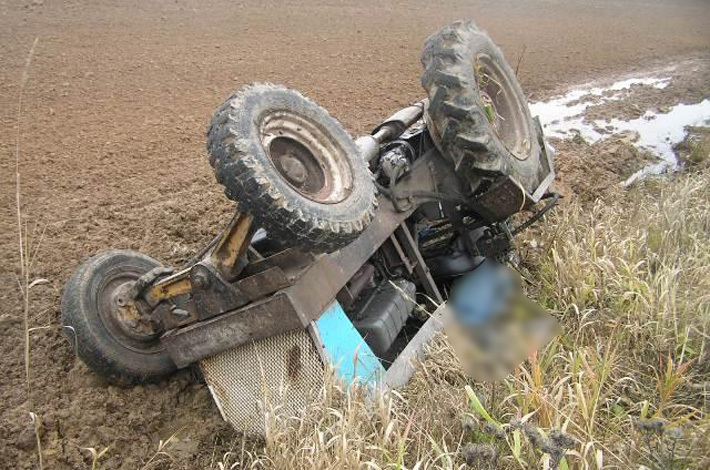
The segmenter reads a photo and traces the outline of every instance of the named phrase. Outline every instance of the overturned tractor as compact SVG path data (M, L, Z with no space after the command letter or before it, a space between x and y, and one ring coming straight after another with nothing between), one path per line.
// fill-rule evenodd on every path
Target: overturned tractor
M394 388L405 383L412 372L411 360L441 324L437 316L423 316L416 305L437 306L457 278L478 268L486 258L503 258L511 251L514 236L556 203L556 196L548 191L555 174L538 121L531 118L524 94L498 47L472 22L457 22L428 38L422 56L425 99L395 113L368 135L354 140L328 112L295 91L272 85L251 85L238 91L216 110L207 136L208 159L228 198L237 203L237 212L224 230L183 269L170 268L143 254L118 249L91 257L74 272L63 294L62 318L76 344L79 355L93 370L122 385L155 380L198 362L225 417L239 429L259 427L259 407L266 393L293 409L301 408L311 391L321 385L330 364L345 381L379 382ZM509 217L523 211L531 212L530 220L512 228Z

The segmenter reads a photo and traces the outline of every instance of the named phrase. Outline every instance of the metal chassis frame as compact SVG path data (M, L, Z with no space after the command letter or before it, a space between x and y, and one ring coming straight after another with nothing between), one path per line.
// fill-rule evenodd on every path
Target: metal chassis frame
M212 267L222 276L229 278L239 267L239 261L248 248L252 232L252 218L250 214L236 213L228 226L219 236L215 243L197 264L202 263L208 264ZM194 287L190 275L193 265L155 283L143 294L146 301L152 306L157 305L160 301L190 293Z
M229 225L197 263L175 274L151 283L137 303L145 302L150 309L166 304L165 300L204 297L201 308L196 308L192 299L186 303L191 307L182 320L176 321L164 309L160 314L169 330L161 336L161 342L177 366L181 368L205 358L252 341L303 328L308 328L334 300L339 292L359 269L389 239L409 271L414 271L429 297L439 305L443 299L405 221L419 205L413 200L407 209L397 208L386 196L380 196L377 215L364 232L352 243L336 252L309 259L307 255L286 251L248 264L246 260L253 229L251 215L237 214ZM356 142L364 159L369 161L378 154L381 145L398 137L422 117L428 103L424 100L399 111L375 129L372 135L359 138ZM437 151L421 155L397 186L406 189L437 191L437 174L449 171L440 164ZM534 194L538 199L554 176L550 158L546 155L550 174Z
M418 204L412 204L410 209L400 212L386 196L380 196L378 210L372 222L354 242L336 252L321 255L291 279L292 284L244 306L182 328L173 329L162 336L161 341L178 367L184 367L201 359L252 341L306 327L320 316L335 299L338 293L357 272L385 242L393 238L398 239L403 252L427 293L439 304L443 299L429 272L405 221L416 208ZM436 190L436 154L431 152L417 159L410 172L402 181L403 187ZM244 268L247 275L257 263L268 263L270 258L266 258ZM282 270L288 270L289 260L281 261L275 260ZM235 282L243 283L250 277Z
M306 327L319 316L333 301L338 293L358 270L413 212L398 212L387 198L380 197L378 214L368 228L353 243L334 253L322 255L291 285L261 300L248 304L243 307L188 326L167 332L161 337L161 341L178 367L184 367L201 359L252 341Z

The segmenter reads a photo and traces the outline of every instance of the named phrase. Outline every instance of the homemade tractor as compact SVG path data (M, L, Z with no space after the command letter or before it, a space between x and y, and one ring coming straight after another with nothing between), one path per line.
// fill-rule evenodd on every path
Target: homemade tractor
M491 258L504 258L513 245L513 237L555 204L556 196L547 191L555 175L539 123L530 116L525 96L500 50L473 22L457 22L428 38L421 60L425 70L421 82L429 97L397 112L367 135L354 141L326 111L297 92L273 85L250 85L235 93L216 111L207 136L208 159L227 196L238 204L238 211L224 230L184 269L169 268L144 255L120 249L93 256L76 270L66 287L62 302L62 320L84 363L116 384L157 380L178 369L198 363L225 418L239 429L259 429L263 424L260 408L275 403L297 411L322 384L329 366L345 381L376 382L394 388L406 383L412 371L412 361L441 323L437 315L425 315L444 302L453 282ZM513 228L508 218L519 212L531 212L530 219Z

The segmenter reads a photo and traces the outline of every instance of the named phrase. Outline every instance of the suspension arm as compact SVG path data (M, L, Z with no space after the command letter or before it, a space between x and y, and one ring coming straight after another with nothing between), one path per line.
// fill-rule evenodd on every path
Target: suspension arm
M149 305L154 306L161 301L192 293L194 287L201 289L208 287L203 276L190 276L196 265L201 265L213 271L220 277L226 280L231 280L237 277L246 264L244 255L248 249L253 231L252 216L245 213L236 213L225 230L220 234L215 245L204 255L202 259L193 265L156 282L145 291L144 298Z

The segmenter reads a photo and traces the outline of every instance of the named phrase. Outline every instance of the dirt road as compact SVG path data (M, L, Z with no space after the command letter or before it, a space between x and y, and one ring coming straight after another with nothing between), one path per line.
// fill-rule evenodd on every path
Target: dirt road
M90 463L90 453L80 447L110 448L101 468L137 468L157 450L158 441L185 427L175 452L187 468L208 464L213 451L229 440L205 389L185 372L158 386L119 390L90 375L58 332L59 296L72 268L93 253L110 247L138 249L172 265L180 264L219 229L233 209L217 188L205 159L204 133L213 109L234 89L250 81L271 81L299 89L331 111L354 134L365 132L396 108L421 96L419 54L425 37L453 19L474 18L493 35L514 65L520 61L519 77L527 93L540 97L559 87L617 71L629 71L666 62L672 57L710 54L710 6L706 0L664 1L641 0L613 1L406 1L205 2L192 0L107 2L102 0L89 3L59 0L0 1L0 192L0 286L2 340L0 344L0 403L0 468L36 468L35 436L27 411L37 412L45 465L49 468L77 468ZM31 365L32 405L25 390L21 311L16 276L18 262L15 214L14 175L18 90L27 52L35 37L40 38L29 74L21 121L22 209L35 255L32 276L51 281L32 290L31 327L46 327L32 332Z

